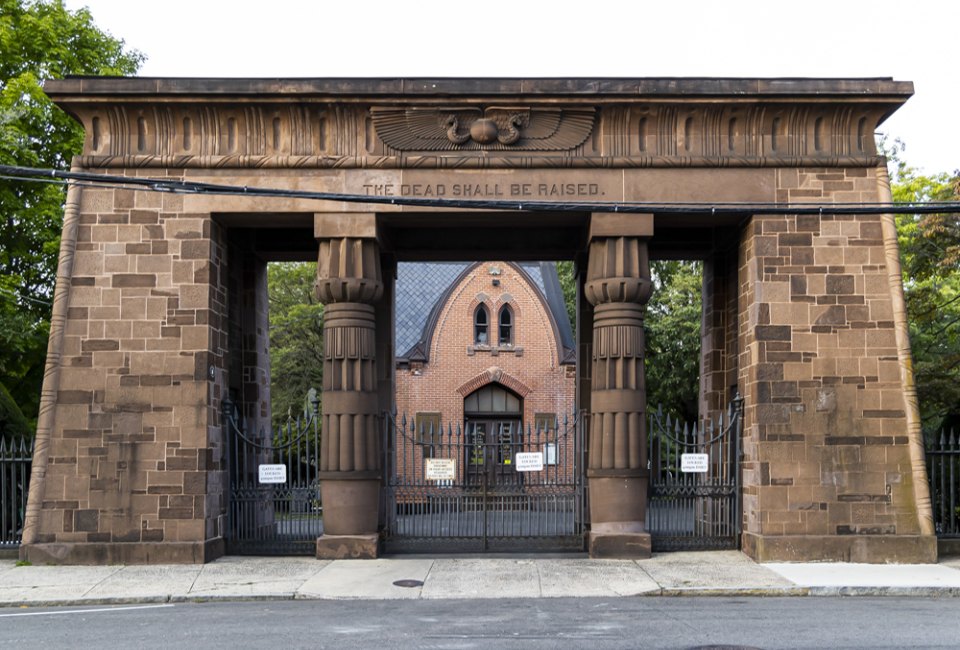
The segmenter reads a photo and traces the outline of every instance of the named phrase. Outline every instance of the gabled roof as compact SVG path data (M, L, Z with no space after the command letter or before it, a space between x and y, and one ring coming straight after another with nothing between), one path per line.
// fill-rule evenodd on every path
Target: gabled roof
M474 262L400 262L398 266L396 283L395 348L398 361L427 361L432 333L443 304L457 284L480 263ZM527 278L540 296L555 327L561 349L561 362L570 363L575 359L575 343L556 269L556 264L552 262L512 262Z

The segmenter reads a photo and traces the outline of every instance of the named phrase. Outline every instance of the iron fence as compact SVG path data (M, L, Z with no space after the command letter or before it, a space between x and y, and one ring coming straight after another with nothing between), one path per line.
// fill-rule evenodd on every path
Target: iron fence
M388 551L475 551L529 549L546 550L581 550L583 546L585 491L583 476L583 417L572 417L544 427L532 427L504 417L474 420L462 424L426 425L400 415L399 420L385 416L384 444L385 464L384 515L384 543Z
M949 433L943 432L928 446L927 453L928 474L936 533L941 538L960 538L960 438L952 429Z
M318 479L320 438L319 405L315 392L311 392L308 407L304 413L271 431L251 431L230 399L224 399L224 424L227 431L230 486L226 540L228 552L233 554L310 555L315 554L316 540L322 533L322 509L320 504Z
M7 440L0 438L0 549L18 547L21 541L25 510L32 463L33 441L23 438Z
M647 525L654 551L682 550L739 549L741 527L740 518L740 440L742 425L743 399L737 396L730 404L727 412L716 419L692 424L682 423L665 415L660 410L650 413L648 436L649 449L650 491L647 512Z

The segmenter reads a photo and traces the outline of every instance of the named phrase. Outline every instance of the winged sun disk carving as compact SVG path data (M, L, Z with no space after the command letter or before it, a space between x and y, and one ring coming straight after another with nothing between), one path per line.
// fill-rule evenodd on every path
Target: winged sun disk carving
M372 107L371 112L374 126L378 135L388 147L400 151L453 151L476 150L563 151L576 148L588 138L594 127L596 110L591 108L467 107L396 108L391 107Z

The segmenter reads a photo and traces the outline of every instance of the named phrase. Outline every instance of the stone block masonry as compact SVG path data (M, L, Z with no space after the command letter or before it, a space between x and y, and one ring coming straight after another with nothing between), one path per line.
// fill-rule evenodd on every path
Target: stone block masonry
M198 562L218 555L222 534L224 503L222 475L223 449L215 428L217 395L214 380L223 372L221 352L225 347L226 295L220 283L225 253L222 230L207 215L183 212L181 198L117 189L82 189L69 306L63 332L61 369L46 477L42 484L42 525L32 544L25 546L25 558L35 562Z
M744 549L762 561L810 559L866 561L873 553L869 547L883 545L894 560L929 561L936 555L929 538L921 539L908 446L905 411L890 294L879 216L754 216L740 245L740 382L746 401L743 478ZM805 169L780 171L778 196L785 201L877 201L874 170Z

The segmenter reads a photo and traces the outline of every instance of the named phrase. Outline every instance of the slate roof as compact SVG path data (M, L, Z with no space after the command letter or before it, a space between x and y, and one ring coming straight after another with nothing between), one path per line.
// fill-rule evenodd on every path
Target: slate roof
M395 336L395 349L398 360L420 359L425 360L427 352L426 346L433 315L441 309L440 302L455 283L478 263L474 262L402 262L398 264L396 285ZM556 264L552 262L514 262L530 279L545 301L556 324L563 351L562 360L566 361L573 358L575 343L556 269Z

